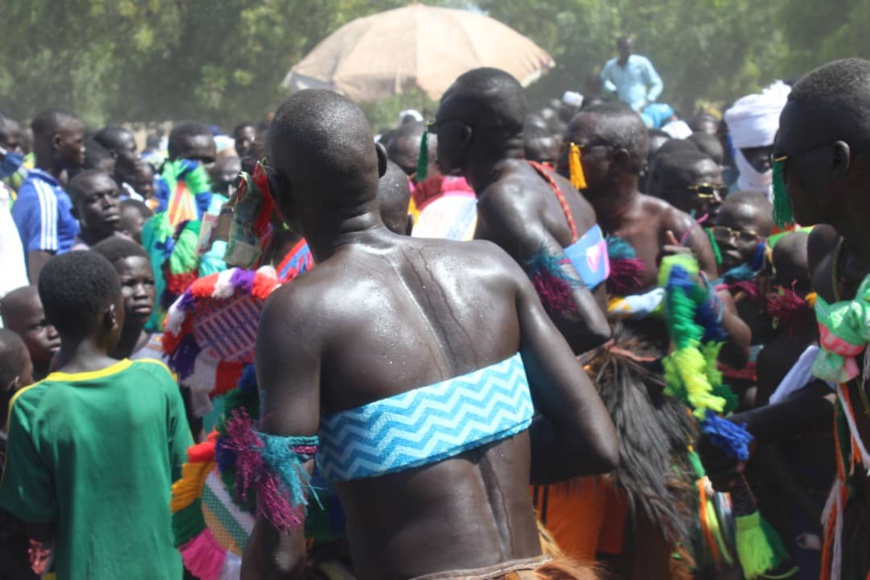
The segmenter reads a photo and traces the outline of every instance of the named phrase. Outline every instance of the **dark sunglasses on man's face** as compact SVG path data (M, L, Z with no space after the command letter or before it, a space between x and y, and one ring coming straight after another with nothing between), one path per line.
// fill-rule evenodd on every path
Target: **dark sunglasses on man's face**
M697 198L710 200L718 198L722 198L728 187L724 185L720 185L703 183L701 184L689 185L687 189L695 194Z

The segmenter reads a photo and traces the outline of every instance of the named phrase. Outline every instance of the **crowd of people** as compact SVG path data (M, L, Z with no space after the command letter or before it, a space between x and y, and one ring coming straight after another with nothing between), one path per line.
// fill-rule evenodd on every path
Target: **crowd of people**
M651 64L624 38L600 78L617 99L571 92L533 112L518 81L499 69L475 69L455 79L429 123L416 111L404 111L398 126L375 133L360 108L335 92L306 89L288 98L266 122L238 124L229 136L200 122L177 123L163 142L153 134L140 152L134 133L119 124L91 131L72 111L48 108L25 125L0 112L0 457L0 578L189 578L466 579L870 578L870 397L870 239L862 231L870 210L867 158L870 60L830 62L790 85L779 81L716 112L683 117L657 100L664 87Z

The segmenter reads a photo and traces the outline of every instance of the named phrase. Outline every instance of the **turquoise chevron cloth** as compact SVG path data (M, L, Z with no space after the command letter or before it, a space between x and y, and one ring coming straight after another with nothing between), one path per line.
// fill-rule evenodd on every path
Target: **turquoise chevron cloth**
M516 354L508 359L465 375L403 393L353 409L323 416L321 422L318 462L324 476L331 481L345 481L385 475L439 462L474 448L518 434L529 427L534 411L524 366L520 355Z

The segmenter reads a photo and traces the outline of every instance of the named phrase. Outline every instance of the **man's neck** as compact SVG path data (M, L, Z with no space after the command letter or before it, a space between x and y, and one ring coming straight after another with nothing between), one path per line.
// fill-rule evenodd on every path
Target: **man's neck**
M369 208L360 208L358 212L353 212L346 218L337 218L328 212L319 212L318 216L303 221L302 230L316 263L320 263L334 254L344 245L362 243L372 243L386 237L387 231L377 211Z
M93 231L82 227L79 232L79 238L91 247L104 240L114 235L114 231L107 234Z
M112 365L118 361L108 356L107 345L95 337L69 337L61 336L61 349L56 358L54 370L70 373L88 372L100 370Z
M598 191L586 192L586 197L593 206L598 221L605 233L610 234L620 229L628 211L639 199L639 194L637 186L637 177L627 176Z
M478 197L491 185L500 179L501 171L505 165L518 161L524 160L524 152L521 141L514 139L508 142L504 148L481 153L470 161L464 172L466 178Z
M51 157L37 156L35 163L36 168L52 176L60 181L63 174L64 174L63 170L59 165L55 164L53 159Z

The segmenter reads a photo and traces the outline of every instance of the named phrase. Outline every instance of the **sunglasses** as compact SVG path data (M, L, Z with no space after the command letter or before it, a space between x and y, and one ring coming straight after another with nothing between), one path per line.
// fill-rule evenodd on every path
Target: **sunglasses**
M759 242L762 238L759 234L749 231L735 230L726 226L712 226L711 230L715 238L733 240L744 244L755 243Z
M687 189L693 192L700 199L706 199L711 200L717 197L722 198L729 188L724 185L719 185L704 183L687 186Z

